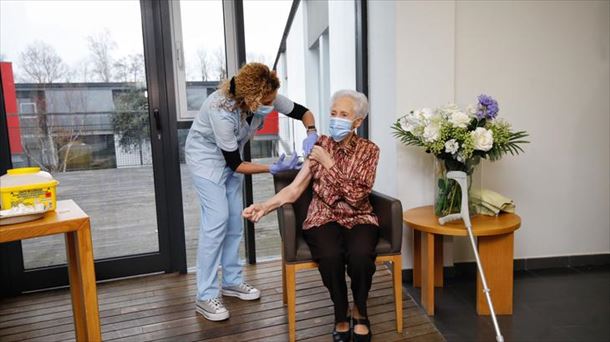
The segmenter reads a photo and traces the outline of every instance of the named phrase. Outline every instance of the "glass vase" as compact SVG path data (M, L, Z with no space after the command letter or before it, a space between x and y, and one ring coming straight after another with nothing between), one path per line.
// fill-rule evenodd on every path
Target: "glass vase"
M435 175L434 212L436 216L441 217L451 214L460 212L461 208L461 190L459 185L455 180L447 178L447 172L452 171L464 171L467 175L469 207L470 215L477 215L477 208L470 199L473 191L480 190L481 178L480 168L476 167L480 164L480 157L474 157L463 163L458 162L452 159L445 159L435 158L435 165L434 169Z

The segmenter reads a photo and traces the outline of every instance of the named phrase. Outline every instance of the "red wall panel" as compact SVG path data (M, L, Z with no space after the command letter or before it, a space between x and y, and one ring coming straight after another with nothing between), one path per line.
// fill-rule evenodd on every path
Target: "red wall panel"
M23 148L21 142L21 134L20 130L16 96L12 66L11 62L0 62L0 76L2 80L2 89L7 117L9 136L9 140L11 151L11 153L19 154L23 153Z
M258 131L257 130L257 134L262 135L277 135L279 132L279 115L277 111L274 111L268 115L265 120L263 127Z

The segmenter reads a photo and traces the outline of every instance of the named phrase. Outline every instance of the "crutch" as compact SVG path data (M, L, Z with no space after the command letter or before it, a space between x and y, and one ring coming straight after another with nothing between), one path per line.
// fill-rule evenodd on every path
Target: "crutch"
M498 324L492 302L483 269L479 256L472 229L469 212L468 193L467 176L465 172L459 171L451 171L447 173L447 178L455 180L460 185L462 197L460 213L452 214L439 218L439 223L443 225L448 222L461 219L463 220L468 232L473 251L474 252L478 269L489 308L496 333L496 338L497 342L503 342L504 340Z

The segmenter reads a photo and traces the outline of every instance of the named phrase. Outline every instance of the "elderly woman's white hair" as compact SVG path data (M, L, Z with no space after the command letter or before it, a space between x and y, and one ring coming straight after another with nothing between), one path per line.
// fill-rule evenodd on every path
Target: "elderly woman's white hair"
M365 119L368 114L369 108L367 97L364 94L354 90L345 89L341 90L335 92L332 96L331 101L331 108L334 103L337 99L346 97L352 99L354 104L354 109L353 107L354 112L358 118Z

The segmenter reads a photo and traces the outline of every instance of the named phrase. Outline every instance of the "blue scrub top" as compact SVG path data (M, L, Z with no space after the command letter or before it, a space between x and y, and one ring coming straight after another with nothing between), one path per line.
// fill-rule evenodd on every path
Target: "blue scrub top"
M221 183L227 167L222 151L234 151L238 148L243 160L243 149L245 145L263 125L264 119L254 116L249 125L245 115L241 115L239 109L232 111L226 110L234 105L234 101L229 100L222 94L222 90L217 90L206 99L193 122L186 140L185 149L186 162L194 176L205 178L215 183ZM285 114L290 113L294 107L294 102L281 95L277 95L273 105L278 112Z

